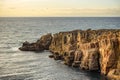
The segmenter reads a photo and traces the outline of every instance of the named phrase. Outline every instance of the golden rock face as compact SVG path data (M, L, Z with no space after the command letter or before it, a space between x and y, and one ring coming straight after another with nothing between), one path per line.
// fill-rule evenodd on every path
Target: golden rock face
M34 43L24 42L22 47L18 48L21 50L26 51L37 51L50 50L53 54L53 55L48 56L52 58L52 57L56 60L64 60L64 63L69 66L78 67L82 68L80 69L91 70L97 70L101 71L101 74L103 74L107 76L111 79L113 78L115 80L120 80L120 29L106 29L96 30L92 30L88 29L90 30L77 30L65 32L62 32L51 35L52 34L43 35L39 40Z
M80 67L81 69L90 70L100 70L102 74L107 75L112 78L112 77L116 79L116 80L120 80L120 45L120 30L116 30L114 29L110 30L106 29L102 29L100 30L88 30L84 31L82 30L78 30L66 32L62 32L54 34L52 40L50 47L49 45L49 49L52 53L53 51L53 55L57 52L59 56L61 56L64 60L67 65Z

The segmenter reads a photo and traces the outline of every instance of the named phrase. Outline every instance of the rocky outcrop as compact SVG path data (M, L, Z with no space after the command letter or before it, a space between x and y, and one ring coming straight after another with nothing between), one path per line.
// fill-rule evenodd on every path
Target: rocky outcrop
M106 75L111 78L114 78L116 80L120 80L120 45L120 30L111 29L111 30L104 29L98 30L90 30L90 29L85 31L81 30L77 30L66 32L62 32L54 34L53 37L51 44L49 48L49 49L55 56L56 60L60 59L64 60L65 64L70 65L68 66L79 67L82 69L87 70L97 70L101 71L102 74ZM57 56L56 54L57 52Z
M30 43L26 41L23 43L22 47L19 48L20 50L25 51L38 51L49 50L49 47L51 43L52 39L52 35L50 34L46 34L48 35L44 35L38 40L34 43Z
M96 70L101 72L101 74L107 75L109 79L114 80L120 80L120 29L109 29L93 30L90 29L86 30L77 30L65 32L62 32L54 34L53 35L49 34L42 36L37 42L33 43L25 42L21 48L19 49L22 50L34 51L49 50L53 54L48 57L53 58L56 60L63 60L65 64L69 66L78 67L85 70L96 71Z

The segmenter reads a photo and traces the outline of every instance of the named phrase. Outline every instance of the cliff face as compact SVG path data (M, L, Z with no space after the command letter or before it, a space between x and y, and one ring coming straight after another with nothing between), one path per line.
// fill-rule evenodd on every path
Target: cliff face
M36 51L49 50L54 54L49 56L50 57L54 57L55 60L64 60L65 64L69 66L78 67L79 67L82 69L93 71L93 70L97 70L101 71L101 74L103 74L107 76L111 79L113 78L115 80L120 80L120 30L106 30L108 29L100 30L90 30L90 29L85 31L81 30L77 30L66 32L62 32L51 35L52 34L43 35L39 40L34 43L24 42L22 47L18 48L21 50L26 51Z
M113 78L117 80L120 80L120 30L88 30L84 31L80 30L74 30L76 31L63 32L57 33L53 35L53 38L49 47L49 50L53 53L54 57L55 60L60 59L64 60L67 65L75 67L80 67L81 69L90 70L100 70L102 74L106 75L111 78Z

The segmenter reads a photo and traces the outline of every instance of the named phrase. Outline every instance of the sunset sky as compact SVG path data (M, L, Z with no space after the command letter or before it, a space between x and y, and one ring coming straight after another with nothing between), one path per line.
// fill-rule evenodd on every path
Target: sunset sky
M71 16L75 17L73 16L79 17L83 16L84 18L84 16L88 17L93 16L101 16L99 17L104 16L119 16L120 18L120 0L0 0L0 17L38 17L36 16L45 17L49 17L47 16L51 17L58 16L56 17L67 16Z

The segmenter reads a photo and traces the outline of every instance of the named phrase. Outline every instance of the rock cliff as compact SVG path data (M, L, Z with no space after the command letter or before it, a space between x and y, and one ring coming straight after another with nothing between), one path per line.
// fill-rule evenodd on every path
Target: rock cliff
M35 51L40 50L44 50L46 49L51 51L53 55L48 56L51 57L52 57L56 60L63 60L66 65L76 67L80 67L81 69L93 71L93 70L97 70L101 72L101 74L108 76L108 78L116 80L120 80L120 29L109 29L93 30L89 29L87 30L77 30L65 32L60 32L52 35L50 34L45 35L40 38L36 43L30 43L26 42L22 44L24 45L19 49L22 50L28 50Z
M115 29L109 30L104 29L98 30L90 30L90 29L85 31L81 30L77 30L66 32L62 32L54 34L53 37L51 44L49 48L49 50L53 53L55 60L60 59L64 60L67 65L75 67L80 67L81 69L90 70L100 70L102 74L106 75L110 78L113 78L117 80L120 80L120 30L113 30Z

